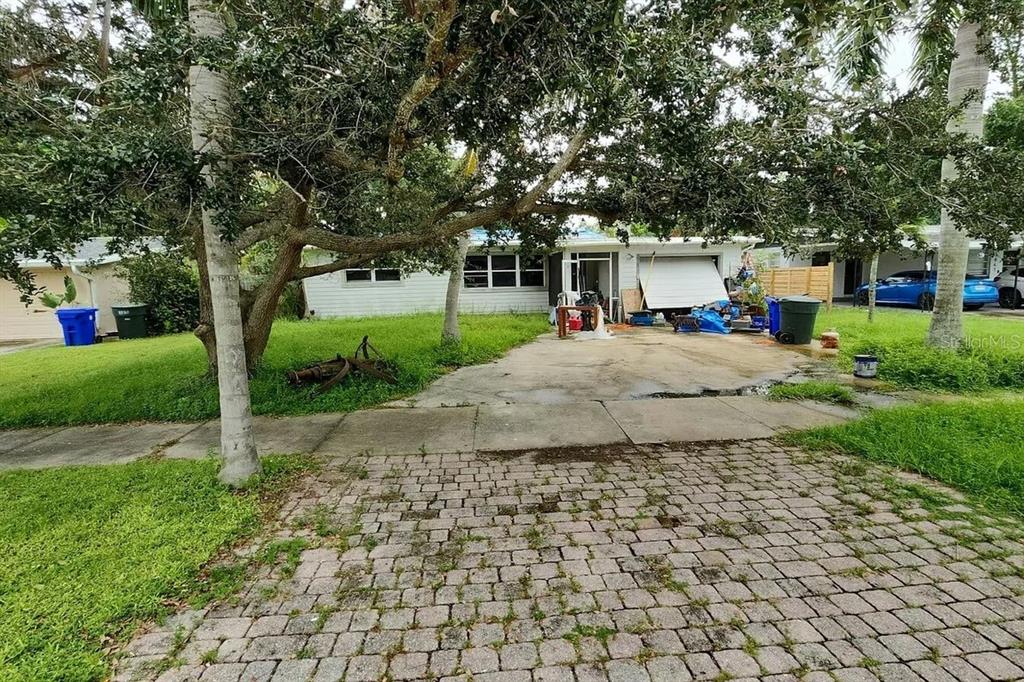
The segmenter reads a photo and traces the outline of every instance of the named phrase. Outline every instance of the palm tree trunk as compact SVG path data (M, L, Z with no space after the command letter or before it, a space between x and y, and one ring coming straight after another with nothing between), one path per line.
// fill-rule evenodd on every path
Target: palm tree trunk
M929 345L948 348L958 348L963 338L962 314L963 294L969 247L969 236L959 229L946 208L942 208L941 217L940 241L937 260L937 287L928 336ZM959 27L956 38L954 59L951 66L948 84L948 101L955 106L961 106L966 98L970 97L962 114L948 124L947 131L963 133L972 138L981 138L983 131L983 104L989 73L989 60L983 53L985 40L979 35L981 27L978 23L964 22ZM948 158L943 160L941 177L943 182L956 179L958 171L955 159Z
M446 294L444 322L442 340L449 343L457 343L461 341L461 334L458 316L460 295L463 285L465 260L469 249L469 234L464 234L460 237L455 257L455 261L451 270Z
M202 211L203 233L217 351L217 373L221 419L221 453L224 461L218 478L228 485L241 486L260 470L253 433L249 386L240 305L240 284L237 254L231 243L223 239L216 209L204 204ZM204 64L193 63L189 70L190 125L193 152L216 155L230 131L228 82L225 76ZM196 43L221 37L225 31L224 18L210 0L189 0L189 24ZM220 160L215 159L202 167L201 173L206 186L215 187L222 167Z
M871 258L869 272L868 299L868 322L874 322L877 294L877 285L878 271L879 253L876 251Z

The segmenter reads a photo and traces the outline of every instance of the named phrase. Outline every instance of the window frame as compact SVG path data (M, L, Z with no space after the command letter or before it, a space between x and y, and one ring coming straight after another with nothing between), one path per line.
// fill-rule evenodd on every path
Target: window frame
M471 253L466 256L467 264L470 258L486 258L486 265L484 269L469 269L464 267L463 278L463 289L470 290L543 289L547 287L547 261L543 255L539 256L540 262L540 267L524 268L524 260L519 253ZM514 283L510 285L495 285L494 278L495 273L501 274L514 273ZM523 272L541 273L541 284L522 284ZM506 267L494 268L494 256L501 258L514 258L514 270ZM480 284L484 281L481 275L486 275L486 285L471 286L467 284L467 278L476 279Z
M388 268L364 267L362 268L350 268L343 271L346 285L359 285L388 284L393 285L402 283L404 279L400 268ZM397 272L398 276L397 279L378 279L377 275L378 271L390 271ZM349 272L369 272L369 279L349 279Z

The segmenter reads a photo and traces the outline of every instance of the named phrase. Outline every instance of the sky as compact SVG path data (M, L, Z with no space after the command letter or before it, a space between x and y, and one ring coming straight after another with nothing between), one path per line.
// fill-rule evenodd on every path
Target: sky
M899 32L893 36L890 42L889 51L885 63L885 72L888 77L895 81L901 92L907 91L910 87L912 79L912 69L915 46L912 34L908 32ZM986 107L992 103L998 97L1009 92L1009 88L1000 78L997 72L991 70L986 96Z

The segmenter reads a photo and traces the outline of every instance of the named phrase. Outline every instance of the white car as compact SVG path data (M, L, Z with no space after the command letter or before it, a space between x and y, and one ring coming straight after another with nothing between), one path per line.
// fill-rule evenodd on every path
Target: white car
M1024 267L1006 269L994 278L995 284L999 291L999 305L1004 308L1019 308L1024 300Z

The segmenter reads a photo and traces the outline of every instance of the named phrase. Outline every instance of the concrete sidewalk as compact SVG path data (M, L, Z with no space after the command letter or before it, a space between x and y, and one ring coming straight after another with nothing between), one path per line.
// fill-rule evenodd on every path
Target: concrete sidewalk
M813 403L771 402L756 396L719 397L578 402L555 405L517 404L437 408L392 408L365 410L347 414L325 414L284 418L256 417L256 437L260 453L312 453L326 456L423 454L536 449L556 447L641 444L767 438L778 431L837 423L857 415L855 411ZM218 446L219 421L214 420L197 424L156 423L0 431L0 469L126 462L146 456L190 458L204 457Z

